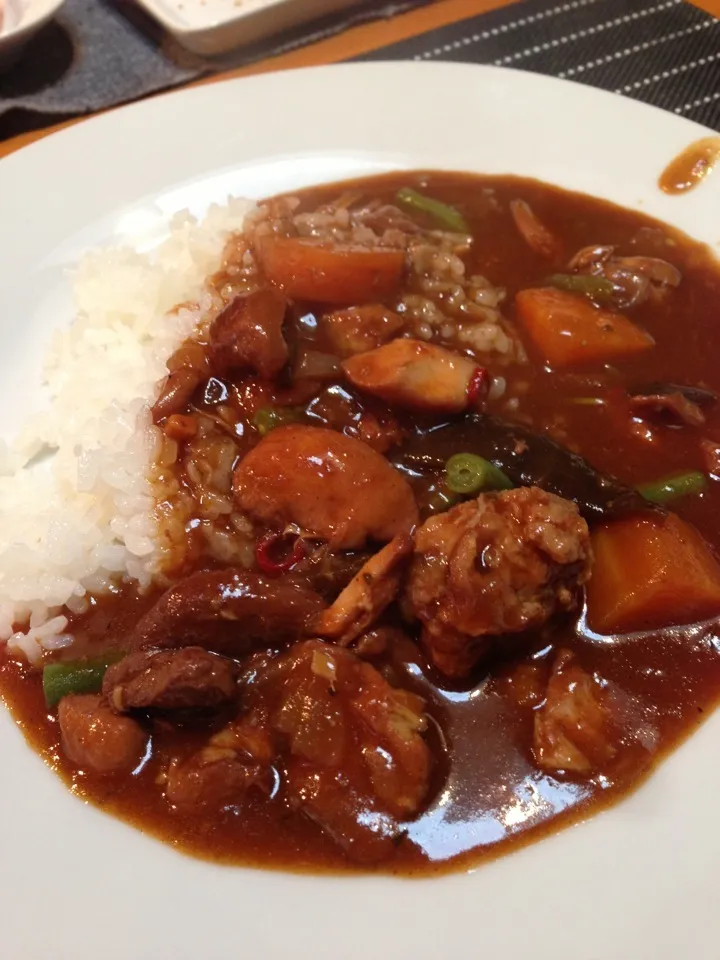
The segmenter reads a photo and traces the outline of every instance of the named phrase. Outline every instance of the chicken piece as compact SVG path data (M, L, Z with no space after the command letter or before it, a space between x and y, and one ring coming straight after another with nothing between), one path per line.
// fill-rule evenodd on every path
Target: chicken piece
M258 373L261 378L268 380L276 376L288 360L288 349L282 330L287 304L285 297L272 287L265 287L248 294L243 294L234 298L212 323L208 334L214 360L219 367L226 370L249 369Z
M391 816L406 817L416 813L427 793L430 769L430 752L422 736L427 726L422 699L414 694L391 687L376 669L349 652L315 639L295 645L270 674L270 682L275 682L275 709L270 713L274 730L286 737L291 755L313 765L320 780L327 774L332 780L341 770L358 794L366 796Z
M367 797L358 793L340 771L319 777L314 767L301 761L292 760L288 767L286 784L290 805L303 813L312 820L341 847L353 862L367 864L378 863L391 857L395 850L398 836L398 825L394 819L382 811Z
M366 353L359 354L344 361L342 365L347 378L358 388L379 397L389 403L416 410L446 413L458 413L485 399L489 383L487 372L474 361L438 346L413 339L401 338Z
M323 329L335 353L343 357L348 357L374 349L393 339L403 327L404 321L398 314L379 304L369 304L337 311L326 315L321 321Z
M268 792L275 777L271 765L276 751L272 737L262 717L249 715L230 724L213 736L205 747L184 761L171 763L167 773L166 796L170 803L187 813L209 807L222 808L239 803L249 789L256 788Z
M541 626L557 611L570 610L576 605L578 589L588 579L592 562L588 527L573 503L533 486L478 496L426 521L416 534L414 556L409 573L404 603L405 612L423 624L422 640L436 668L449 677L462 677L471 670L495 634L514 633Z
M170 711L190 709L214 709L231 702L237 694L236 665L230 660L207 651L201 647L186 647L179 649L152 651L139 651L110 666L104 676L102 690L112 708L119 713L137 710Z
M369 627L396 597L405 563L412 550L412 538L402 533L396 537L365 564L328 609L319 614L311 623L310 630L319 636L333 640L342 646L347 646Z
M228 655L242 655L250 650L254 641L272 641L296 637L310 618L326 606L322 598L308 588L287 578L271 579L256 573L230 568L211 572L199 571L168 590L138 623L128 639L129 649L172 648L201 646Z
M616 753L612 735L610 715L606 705L605 693L600 683L579 665L572 651L560 650L555 658L543 705L535 711L533 752L537 763L544 770L587 775L611 761Z
M276 428L245 456L235 469L233 482L235 498L241 511L255 520L281 530L294 523L313 538L327 541L334 550L360 548L368 539L383 542L412 529L418 520L418 511L410 485L382 456L360 441L328 429L298 425Z
M102 774L129 773L139 765L146 751L149 736L139 723L131 718L117 715L99 693L65 696L58 705L58 717L63 751L69 759L80 767Z

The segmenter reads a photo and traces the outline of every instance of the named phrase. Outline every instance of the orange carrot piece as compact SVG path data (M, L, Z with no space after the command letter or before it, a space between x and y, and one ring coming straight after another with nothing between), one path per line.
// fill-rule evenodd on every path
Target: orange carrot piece
M551 366L560 367L590 362L602 362L639 353L652 347L655 341L649 334L622 315L597 308L586 298L553 288L536 288L519 291L515 300L518 317L538 351Z
M359 304L386 299L394 293L399 285L403 272L405 256L402 250L377 248L373 249L325 244L310 240L269 235L258 239L256 250L266 277L290 298L337 304Z
M720 565L696 530L673 514L648 513L612 521L595 529L591 538L595 557L592 575L587 587L588 624L592 630L602 634L624 633L692 623L720 614Z

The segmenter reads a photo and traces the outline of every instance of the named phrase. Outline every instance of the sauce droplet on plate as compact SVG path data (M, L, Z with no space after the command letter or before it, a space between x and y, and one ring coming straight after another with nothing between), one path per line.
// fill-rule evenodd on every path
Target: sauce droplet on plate
M670 162L661 174L658 182L661 190L665 193L675 195L684 193L696 187L711 171L720 158L720 137L716 136L701 139L691 144Z

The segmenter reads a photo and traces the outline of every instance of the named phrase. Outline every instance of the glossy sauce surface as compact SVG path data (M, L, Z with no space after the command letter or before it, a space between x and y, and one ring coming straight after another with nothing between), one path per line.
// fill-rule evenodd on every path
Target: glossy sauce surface
M553 621L539 633L511 638L465 682L454 685L434 674L414 642L400 641L376 663L391 680L425 696L432 720L430 740L438 759L427 809L404 827L393 858L380 866L383 871L417 875L469 866L610 803L638 784L667 751L691 733L716 704L720 690L720 642L715 624L626 638L597 638L584 628L582 618ZM682 382L720 391L716 349L720 272L707 249L636 213L530 181L451 174L396 174L359 183L360 188L389 201L407 183L463 210L474 235L470 269L509 291L503 311L512 322L514 292L541 284L550 271L545 261L526 247L508 215L508 202L521 196L562 242L565 259L587 244L615 244L624 255L664 256L683 271L683 283L662 303L643 304L633 311L633 319L651 332L657 345L651 352L614 366L560 373L547 370L530 352L531 363L505 368L506 394L489 405L490 411L543 431L631 486L674 472L703 468L700 440L720 440L720 410L712 406L702 427L655 427L645 439L629 432L625 415L614 401L618 387L653 381ZM77 771L60 753L57 720L45 707L38 675L7 660L0 667L0 692L32 744L83 797L188 852L218 861L304 870L341 870L352 866L338 847L311 821L251 793L229 812L205 817L184 815L168 806L158 785L169 758L187 755L207 739L208 727L176 729L157 723L150 755L132 777L117 779ZM628 730L620 753L599 773L587 779L555 777L539 770L531 757L533 709L545 684L554 650L561 647L576 651L584 667L603 680ZM72 656L121 647L125 633L153 599L126 594L102 602L73 625L78 639ZM720 552L720 486L712 480L704 494L678 502L677 514L697 526L710 546ZM301 202L309 209L339 193L337 186L305 191ZM317 342L312 325L296 336ZM591 397L599 403L575 403L577 397ZM311 304L298 306L297 313L315 309Z
M691 144L669 163L659 178L659 185L663 192L670 194L680 194L696 188L712 171L720 158L720 137L706 137Z

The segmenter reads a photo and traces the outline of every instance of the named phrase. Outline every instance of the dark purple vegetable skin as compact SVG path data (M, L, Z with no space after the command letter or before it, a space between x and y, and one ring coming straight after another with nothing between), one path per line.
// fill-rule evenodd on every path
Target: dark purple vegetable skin
M547 436L520 425L487 415L469 415L413 437L392 456L392 462L402 472L411 477L440 475L448 458L459 452L473 453L494 463L518 486L535 485L574 502L588 523L620 515L649 510L648 504L637 491L596 470L580 456L571 452Z

